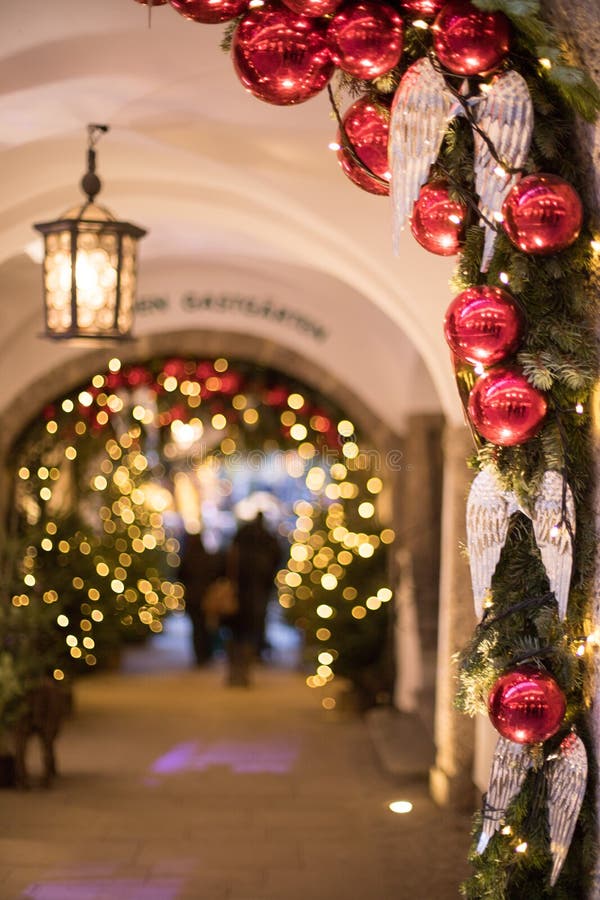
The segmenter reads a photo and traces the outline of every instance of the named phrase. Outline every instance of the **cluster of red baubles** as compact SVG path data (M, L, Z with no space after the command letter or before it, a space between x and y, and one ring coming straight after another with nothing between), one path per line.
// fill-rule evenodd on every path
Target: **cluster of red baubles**
M232 54L235 70L244 87L259 99L277 105L290 105L304 102L325 88L337 68L361 80L374 80L394 69L402 59L405 24L399 10L411 20L436 18L432 25L435 52L442 64L452 73L464 75L485 74L499 66L509 50L509 24L503 13L486 13L477 9L467 0L326 0L175 0L136 0L147 5L162 6L168 2L180 15L196 22L208 24L225 22L241 16L233 37ZM353 149L348 149L340 135L338 157L345 173L363 189L376 194L387 194L389 177L387 154L389 110L384 103L373 104L363 97L347 113L343 124ZM378 176L373 178L365 168Z
M470 393L467 412L475 428L485 439L502 446L511 446L525 442L536 435L544 422L547 410L547 398L528 381L518 366L506 362L515 353L523 337L524 317L514 298L501 288L489 286L474 286L462 292L451 302L445 317L445 337L456 359L473 366L480 375ZM525 177L513 188L503 207L505 229L512 242L523 251L531 254L548 255L564 249L577 240L582 224L582 204L574 188L556 176L541 174ZM416 208L413 222L418 221Z

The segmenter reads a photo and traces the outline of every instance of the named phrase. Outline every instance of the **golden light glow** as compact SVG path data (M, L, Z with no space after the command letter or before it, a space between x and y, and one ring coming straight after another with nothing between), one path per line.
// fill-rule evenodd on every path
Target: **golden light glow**
M373 504L369 502L364 502L359 504L358 511L359 515L363 518L371 518L375 512L375 508Z
M333 574L327 573L322 576L321 580L321 584L324 589L330 591L335 590L338 584L338 579Z
M355 429L353 423L348 420L341 420L338 424L337 429L340 435L347 437L351 437L354 433Z
M297 393L293 393L288 397L287 402L289 407L294 410L299 410L304 406L305 400L301 394Z
M330 618L334 615L334 611L332 607L326 604L322 604L317 607L316 612L319 617L326 619Z
M371 493L376 494L380 493L383 487L383 481L378 477L370 477L367 482L367 490Z

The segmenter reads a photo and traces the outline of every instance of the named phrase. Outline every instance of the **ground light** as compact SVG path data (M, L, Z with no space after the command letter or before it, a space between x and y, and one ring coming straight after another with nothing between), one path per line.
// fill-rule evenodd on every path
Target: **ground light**
M410 813L413 809L413 805L411 802L403 800L399 800L388 803L388 807L390 811L396 814L405 814Z

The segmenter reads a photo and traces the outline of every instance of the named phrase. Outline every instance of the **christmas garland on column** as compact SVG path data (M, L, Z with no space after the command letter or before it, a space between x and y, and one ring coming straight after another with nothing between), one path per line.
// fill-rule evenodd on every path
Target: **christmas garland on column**
M591 399L598 375L597 304L590 284L600 265L600 250L578 192L579 175L573 146L576 115L593 122L600 107L600 94L587 73L571 64L571 52L544 20L541 0L405 0L379 3L354 0L168 0L177 12L200 23L230 22L224 43L243 86L261 100L279 105L304 102L327 86L338 123L337 155L345 175L364 190L392 197L396 243L407 220L416 239L432 253L460 256L444 330L454 359L457 382L477 447L467 513L470 564L478 627L459 659L459 707L469 714L488 713L499 734L486 799L474 825L473 876L461 889L471 900L584 896L591 874L596 843L591 800L586 799L589 740L585 723L590 693L586 658L596 643L589 617L595 546L592 503ZM342 116L339 107L347 95L357 98ZM166 0L137 0L151 7ZM329 84L337 69L335 91Z

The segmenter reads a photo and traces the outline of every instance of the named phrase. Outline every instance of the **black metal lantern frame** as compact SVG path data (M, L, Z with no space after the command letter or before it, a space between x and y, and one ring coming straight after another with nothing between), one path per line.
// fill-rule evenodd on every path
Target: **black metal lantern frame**
M80 184L88 200L81 206L70 210L57 220L33 226L44 236L45 248L43 274L45 314L45 335L53 339L73 339L77 338L122 340L130 338L134 315L137 269L137 241L146 234L145 230L131 223L116 220L109 211L93 202L102 185L95 171L96 161L95 144L101 134L109 130L107 125L89 125L88 168Z

